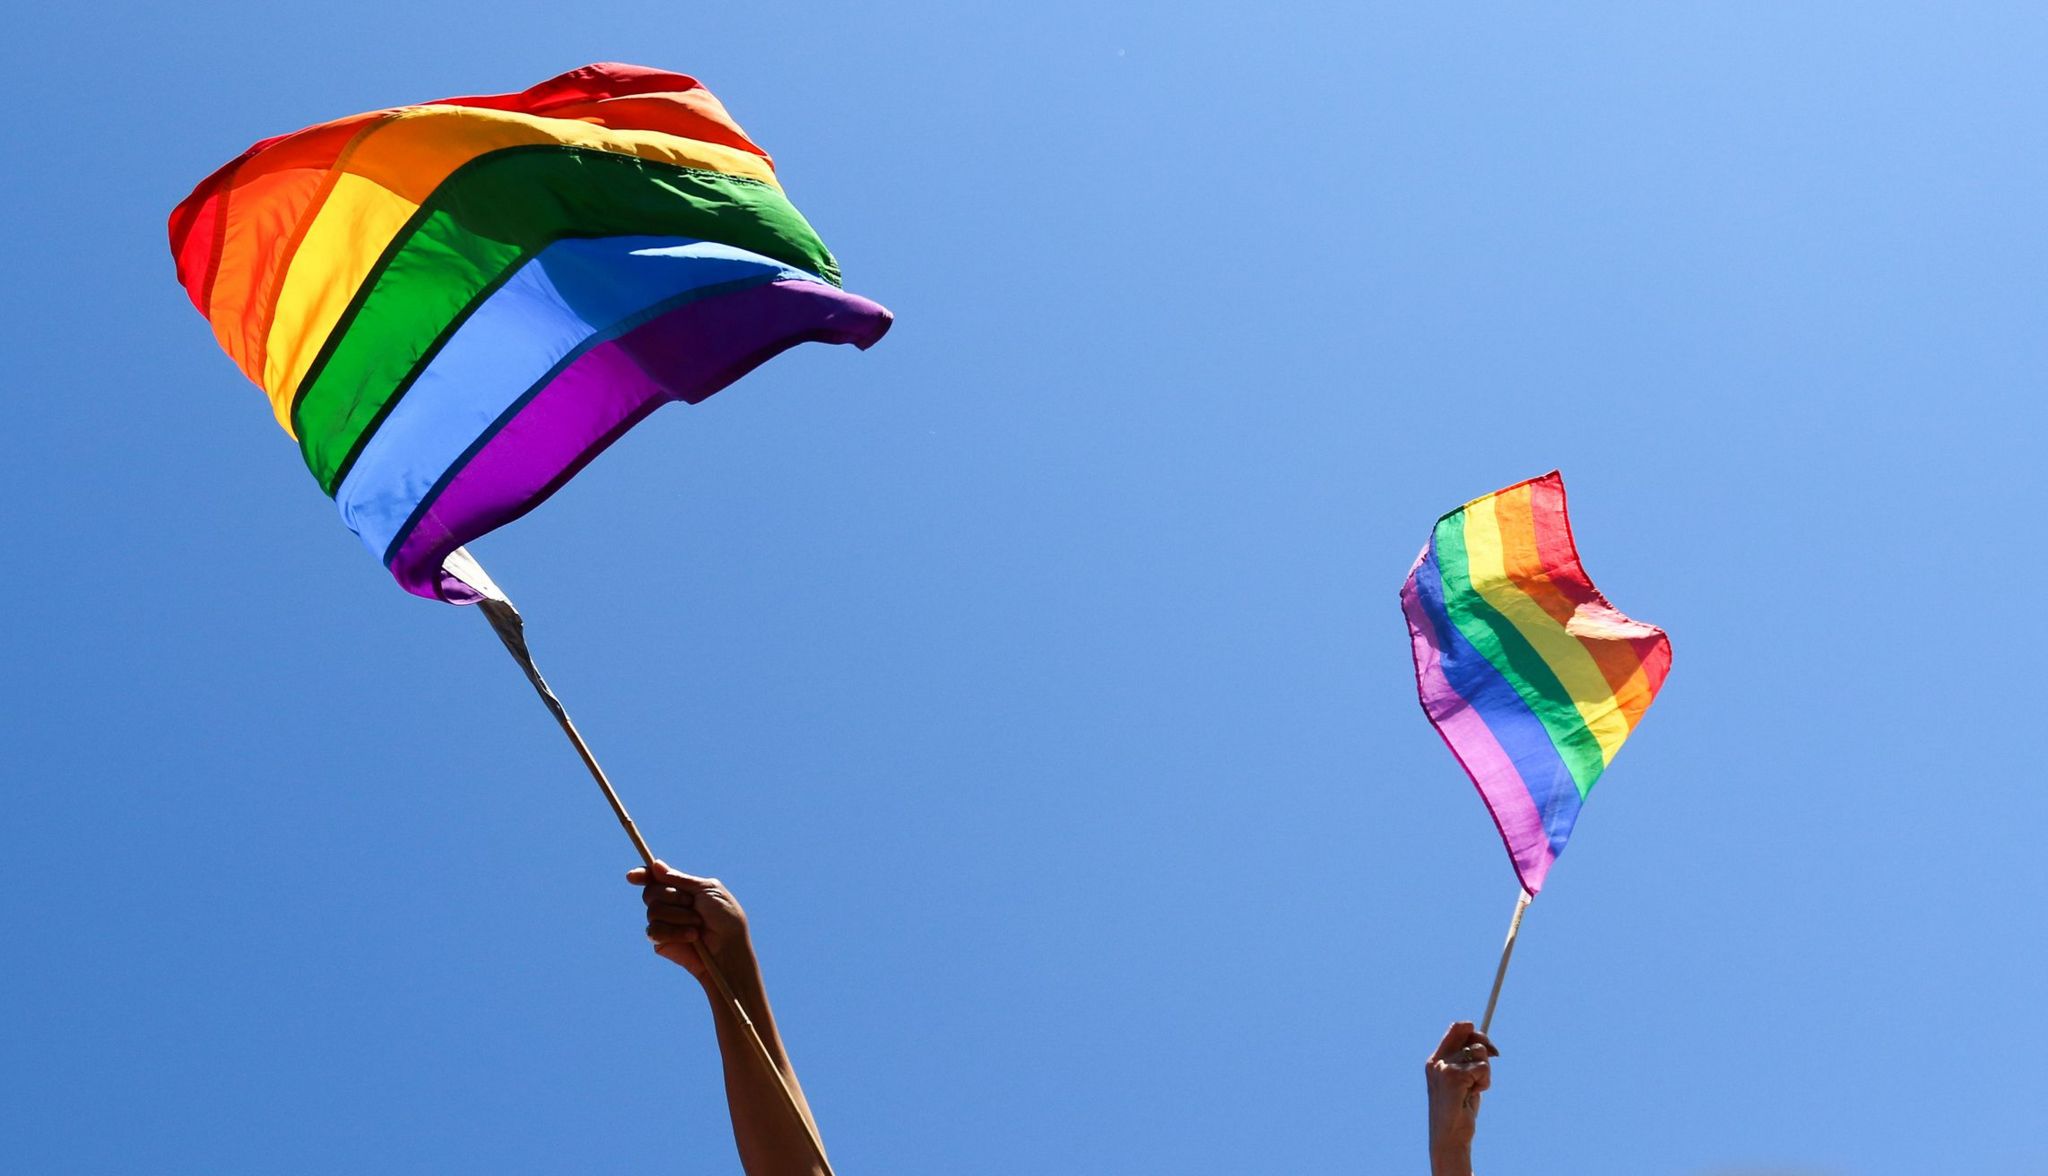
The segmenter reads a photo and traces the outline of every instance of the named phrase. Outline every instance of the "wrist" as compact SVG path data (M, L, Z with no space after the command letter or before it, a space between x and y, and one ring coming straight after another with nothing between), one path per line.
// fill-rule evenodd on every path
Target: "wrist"
M741 943L712 952L700 951L700 957L707 966L697 977L709 997L715 1000L721 996L719 985L712 975L713 968L735 995L743 1001L758 996L763 988L758 964L749 945Z

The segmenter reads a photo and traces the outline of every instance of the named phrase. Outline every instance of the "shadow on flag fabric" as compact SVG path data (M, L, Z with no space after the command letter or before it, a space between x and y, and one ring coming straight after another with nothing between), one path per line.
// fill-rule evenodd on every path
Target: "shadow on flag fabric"
M1526 893L1534 896L1566 843L1588 794L1660 690L1672 661L1669 641L1663 630L1631 619L1610 605L1587 576L1573 542L1562 476L1555 471L1472 501L1441 517L1402 589L1422 708L1476 786L1495 821Z
M482 598L443 562L463 544L532 510L653 409L671 401L700 402L781 351L806 340L872 346L892 322L884 307L841 290L837 262L781 189L771 159L694 78L643 67L597 63L516 93L454 98L355 115L260 142L204 180L169 218L176 275L230 357L261 389L343 519L408 592L461 604Z

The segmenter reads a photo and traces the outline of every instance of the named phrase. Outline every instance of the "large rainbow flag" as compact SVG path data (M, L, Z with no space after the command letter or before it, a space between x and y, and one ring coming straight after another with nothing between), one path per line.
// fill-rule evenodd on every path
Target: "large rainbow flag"
M1534 896L1569 836L1585 799L1662 686L1671 663L1670 643L1662 630L1620 614L1595 588L1580 562L1569 523L1562 476L1555 471L1472 501L1442 517L1402 589L1422 707L1480 792L1502 835L1524 889Z
M359 114L260 142L214 173L171 213L169 229L179 279L229 355L262 390L345 521L409 592L465 604L477 593L442 565L460 545L530 511L651 410L669 401L700 402L778 352L804 340L871 346L891 324L885 308L840 290L836 261L780 188L772 162L695 79L631 65L596 64L512 94L456 98Z

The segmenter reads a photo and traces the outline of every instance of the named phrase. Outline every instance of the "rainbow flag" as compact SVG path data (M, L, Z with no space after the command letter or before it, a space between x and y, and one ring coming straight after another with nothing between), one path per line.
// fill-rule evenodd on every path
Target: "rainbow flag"
M806 340L871 346L892 322L883 307L840 290L837 262L779 185L772 162L706 89L687 76L628 65L598 63L513 94L454 98L354 115L258 143L203 181L169 218L177 276L229 355L260 388L347 524L408 591L461 604L478 595L442 564L459 546L533 509L646 414L668 401L700 402L784 349Z
M1662 630L1626 617L1605 600L1584 571L1571 534L1562 476L1555 471L1472 501L1442 517L1402 589L1422 708L1475 784L1495 820L1525 891L1534 896L1569 837L1585 798L1661 688L1671 663L1670 643Z

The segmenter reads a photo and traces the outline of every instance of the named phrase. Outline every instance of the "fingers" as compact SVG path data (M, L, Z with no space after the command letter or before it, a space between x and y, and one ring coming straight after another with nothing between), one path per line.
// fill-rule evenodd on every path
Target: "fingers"
M628 871L626 877L628 882L635 885L645 885L649 882L657 880L667 882L672 879L694 880L690 876L675 870L664 861L656 859L651 866L636 866Z
M1469 1021L1452 1023L1425 1066L1432 1091L1441 1091L1459 1099L1466 1108L1476 1110L1479 1094L1489 1089L1491 1084L1490 1059L1500 1053L1485 1034L1479 1032Z
M650 906L659 905L694 906L700 897L699 893L661 884L657 882L643 887L643 901Z
M1453 1060L1453 1055L1460 1051L1477 1032L1472 1022L1460 1021L1451 1024L1438 1046L1429 1058L1430 1062L1445 1062Z
M1491 1072L1486 1048L1481 1042L1468 1042L1445 1068L1456 1075L1457 1080L1471 1097L1490 1088Z
M705 888L693 884L704 881L715 887L716 881L697 879L671 871L658 860L653 869L641 868L628 872L628 881L641 881L647 920L647 934L659 944L665 938L676 937L687 931L682 941L695 941L705 925L704 915L695 907Z
M1428 1060L1433 1063L1443 1062L1469 1065L1485 1061L1488 1057L1498 1057L1500 1052L1487 1035L1477 1030L1471 1022L1460 1021L1452 1024Z
M645 886L642 891L643 901L649 910L666 909L693 911L701 907L715 910L718 900L714 897L707 897L708 892L700 892L656 883Z
M671 904L649 902L647 910L647 919L650 925L658 925L678 927L702 927L704 923L703 916L691 907Z
M685 874L658 860L648 866L636 867L626 872L626 881L641 888L646 914L645 935L656 953L701 977L705 953L724 950L734 942L745 943L746 918L720 880Z
M641 866L630 869L626 874L626 879L631 885L646 886L652 883L667 887L699 893L720 888L722 884L717 879L699 877L678 871L657 858L652 868Z

